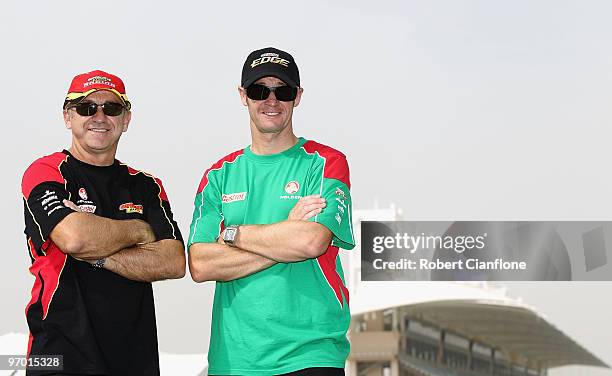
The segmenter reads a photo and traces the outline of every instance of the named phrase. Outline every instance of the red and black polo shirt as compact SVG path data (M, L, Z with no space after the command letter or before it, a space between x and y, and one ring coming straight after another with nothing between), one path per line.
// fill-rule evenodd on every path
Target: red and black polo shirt
M64 198L74 202L82 211L117 220L140 219L150 224L158 240L175 239L182 241L181 233L173 217L166 193L160 180L151 175L134 169L116 160L111 166L95 166L79 161L66 150L36 160L24 173L22 184L27 245L32 264L29 270L35 278L31 299L25 311L30 331L28 355L63 355L64 373L100 375L159 375L158 349L152 284L133 281L107 270L95 268L64 253L50 240L50 233L61 220L74 211L63 204ZM44 371L28 371L32 375L46 374Z

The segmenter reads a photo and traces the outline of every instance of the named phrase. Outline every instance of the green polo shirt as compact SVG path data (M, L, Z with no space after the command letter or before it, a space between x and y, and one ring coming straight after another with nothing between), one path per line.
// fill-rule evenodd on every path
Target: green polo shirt
M349 352L349 344L346 335L350 320L349 299L338 254L338 248L351 249L355 246L352 224L349 172L346 157L340 152L327 146L300 138L295 146L283 152L272 155L255 155L248 147L222 158L204 173L195 200L195 206L188 245L199 242L214 242L225 226L247 224L269 224L286 220L290 211L301 197L318 193L326 199L327 207L312 220L326 226L333 234L332 243L325 253L317 258L291 263L280 263L252 275L228 282L216 282L209 353L209 373L223 375L269 375L286 373L310 367L343 367Z

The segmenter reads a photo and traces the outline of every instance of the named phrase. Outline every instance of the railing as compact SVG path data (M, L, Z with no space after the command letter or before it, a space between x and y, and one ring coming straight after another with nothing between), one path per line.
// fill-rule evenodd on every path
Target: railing
M537 376L538 372L531 370L523 370L511 369L511 365L502 360L496 360L493 371L491 369L491 359L477 353L472 353L472 368L469 367L469 355L468 350L462 351L455 348L445 347L442 362L438 364L438 345L433 343L433 341L426 341L414 338L406 338L405 347L405 353L401 355L405 361L412 361L422 366L433 367L440 372L444 371L447 375L472 376L522 376L526 375L531 376Z

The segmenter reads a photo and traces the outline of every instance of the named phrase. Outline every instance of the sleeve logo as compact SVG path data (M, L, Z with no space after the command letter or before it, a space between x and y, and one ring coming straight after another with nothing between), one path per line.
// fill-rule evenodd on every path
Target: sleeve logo
M54 211L58 210L63 207L55 191L46 190L44 195L40 197L40 203L43 209L47 212L47 216L50 216Z

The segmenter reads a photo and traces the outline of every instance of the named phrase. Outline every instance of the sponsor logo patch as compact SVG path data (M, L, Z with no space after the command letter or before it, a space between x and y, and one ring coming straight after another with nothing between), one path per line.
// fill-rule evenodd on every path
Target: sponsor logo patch
M286 200L298 200L302 198L302 196L300 195L282 195L278 198L281 199Z
M109 77L101 76L96 76L88 79L83 85L84 88L94 84L102 84L110 87L115 88L116 86Z
M143 206L141 205L137 205L133 203L129 202L130 203L124 203L119 206L119 210L125 210L127 214L134 213L144 214L143 213Z
M241 193L223 194L222 197L222 202L224 203L228 203L236 201L241 201L245 200L247 192L239 192Z
M87 200L88 198L87 192L86 192L85 188L80 188L78 192L79 196L84 200Z
M49 202L53 201L57 201L59 202L58 196L54 195L50 196L49 196L43 200L42 200L41 204L43 205L47 205Z
M46 190L44 195L40 198L44 198L43 199L51 195L54 195L55 193L55 191L52 191Z
M346 198L346 194L345 193L342 189L338 188L336 188L335 193L338 197L339 196L343 198Z
M45 212L46 210L48 217L55 211L63 207L55 191L46 190L44 195L40 199L40 204Z
M49 216L55 211L63 207L60 205L56 205L58 206L55 206L50 210L47 212L48 217Z
M96 207L95 205L91 205L83 204L85 205L80 205L78 206L82 212L90 213L94 213L96 209Z
M254 59L250 65L252 69L253 68L259 65L267 63L272 63L281 65L287 68L290 62L287 60L280 58L278 54L274 53L263 53L260 58Z
M299 190L300 186L298 182L296 181L291 181L286 184L284 189L287 194L291 195L295 193Z

